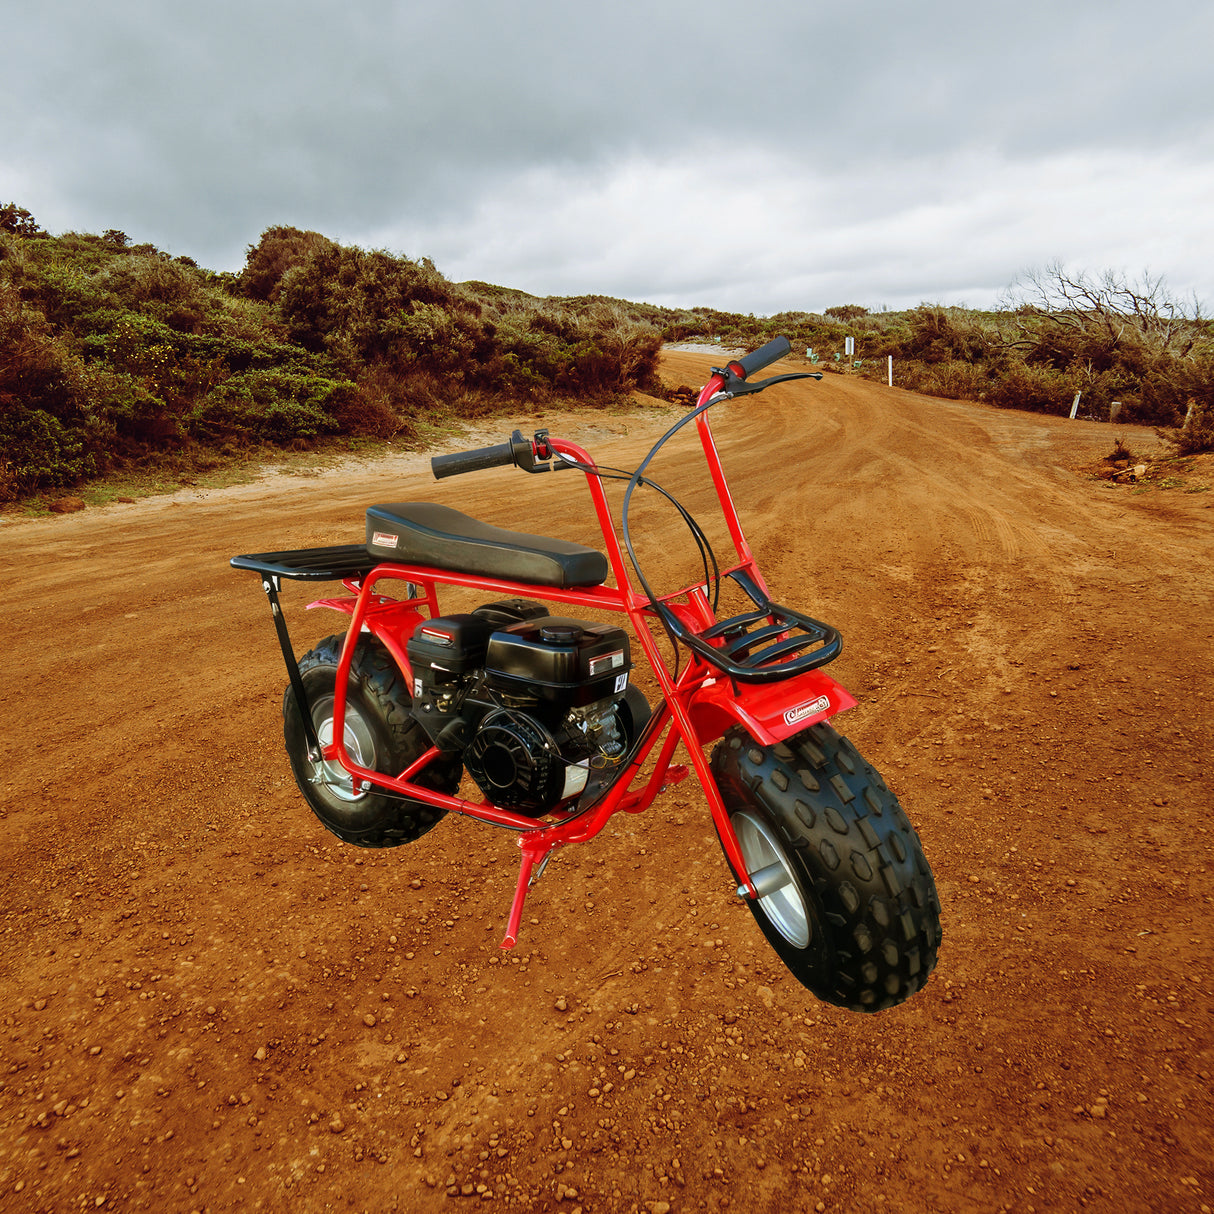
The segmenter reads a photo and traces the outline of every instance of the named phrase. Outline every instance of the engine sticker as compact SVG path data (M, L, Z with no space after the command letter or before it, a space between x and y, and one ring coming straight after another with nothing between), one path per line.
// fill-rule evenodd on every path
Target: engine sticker
M618 676L615 682L615 693L620 694L626 689L628 681L628 674L625 673Z
M399 541L399 536L393 533L389 533L377 531L373 533L372 543L377 546L392 548L397 548Z
M622 649L611 653L591 658L589 664L589 673L593 677L610 670L624 665L624 655Z
M811 716L827 711L830 706L829 696L823 695L813 701L800 705L783 713L784 722L790 727Z

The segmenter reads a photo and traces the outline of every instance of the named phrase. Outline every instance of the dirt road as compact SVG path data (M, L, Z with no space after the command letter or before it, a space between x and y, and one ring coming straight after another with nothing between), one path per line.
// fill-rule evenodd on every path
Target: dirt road
M323 831L295 792L281 748L281 664L257 580L226 567L233 553L360 540L365 505L414 497L449 503L489 521L594 542L573 479L493 472L436 484L417 455L336 478L287 479L4 526L6 658L0 680L6 750L0 817L0 1210L447 1210L480 1206L544 1211L841 1210L1204 1210L1214 1207L1214 1037L1210 756L1214 751L1214 493L1148 492L1091 481L1072 470L1112 448L1108 427L942 402L833 375L719 409L718 436L748 530L776 595L840 626L847 646L832 671L861 701L836 722L891 782L921 834L943 901L944 947L928 988L896 1011L864 1018L821 1005L787 975L736 897L693 781L555 860L533 891L517 950L499 951L518 855L510 836L450 818L415 845L376 854L345 847ZM671 413L553 417L609 464L632 467ZM300 610L318 591L288 586L283 597L299 650L338 628L336 615ZM649 550L664 555L685 548L678 521L655 508L642 528ZM666 356L670 380L698 384L710 360L688 352ZM707 517L678 450L661 478Z

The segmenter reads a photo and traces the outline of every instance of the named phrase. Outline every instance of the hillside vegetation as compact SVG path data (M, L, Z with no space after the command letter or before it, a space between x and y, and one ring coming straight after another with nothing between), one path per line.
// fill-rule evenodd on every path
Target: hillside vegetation
M1120 401L1120 419L1176 427L1188 416L1187 442L1209 442L1213 358L1209 325L1178 310L1156 282L1144 289L1112 279L1074 284L1056 270L1018 288L1003 310L985 313L927 305L905 312L870 313L857 305L759 318L703 309L670 309L595 296L543 299L487 283L451 283L429 262L339 244L316 232L274 226L262 234L239 274L215 273L121 233L48 235L25 209L0 204L0 502L71 485L121 466L191 451L223 458L263 444L299 447L330 437L410 438L434 419L479 416L527 402L562 399L608 403L637 389L661 393L657 370L662 342L696 340L751 347L783 332L798 346L817 350L828 368L884 376L886 354L896 358L898 385L929 393L1052 412L1069 411L1075 392L1082 392L1083 414L1108 418L1111 401ZM856 356L836 362L848 336L855 339Z

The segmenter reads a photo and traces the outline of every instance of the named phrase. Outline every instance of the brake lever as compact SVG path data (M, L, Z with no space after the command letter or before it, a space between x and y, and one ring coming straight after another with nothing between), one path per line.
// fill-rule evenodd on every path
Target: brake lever
M728 395L733 397L762 391L777 383L808 378L820 381L823 377L823 372L801 373L787 373L750 383L735 374L729 367L723 369L712 368L713 373L722 377L725 381L723 391Z

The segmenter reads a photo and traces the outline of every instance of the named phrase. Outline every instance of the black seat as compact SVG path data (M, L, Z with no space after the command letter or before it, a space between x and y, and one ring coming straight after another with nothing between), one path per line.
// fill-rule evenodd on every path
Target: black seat
M583 587L600 585L608 575L608 563L603 553L572 542L505 530L476 520L454 509L425 501L374 505L366 511L366 544L369 554L377 559L561 588Z

